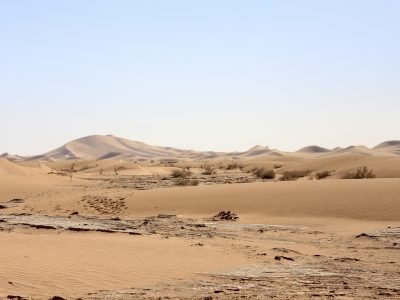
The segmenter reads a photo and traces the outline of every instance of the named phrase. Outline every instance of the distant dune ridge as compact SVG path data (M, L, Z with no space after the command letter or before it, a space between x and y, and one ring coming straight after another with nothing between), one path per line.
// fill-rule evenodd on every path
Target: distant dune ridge
M262 156L272 157L304 155L309 155L326 156L344 153L353 153L365 155L383 155L396 156L400 155L400 141L393 140L384 142L370 149L364 146L350 146L346 148L340 148L328 149L315 145L304 147L294 152L287 152L269 148L265 146L257 145L246 151L240 152L224 152L204 151L186 150L169 147L165 147L149 145L144 143L110 135L91 135L71 141L60 147L46 153L29 157L25 157L4 153L0 157L12 161L30 160L37 161L52 161L82 159L88 160L117 159L135 160L146 159L235 159L264 157Z

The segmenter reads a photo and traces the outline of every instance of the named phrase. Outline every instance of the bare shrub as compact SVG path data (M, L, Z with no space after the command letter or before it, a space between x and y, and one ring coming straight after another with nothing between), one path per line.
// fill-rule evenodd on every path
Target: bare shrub
M287 170L289 171L285 171L280 179L282 181L293 181L303 177L307 176L312 172L309 170Z
M186 178L190 176L191 176L192 172L190 170L184 169L174 169L171 173L171 177L176 178Z
M98 165L91 166L89 165L85 165L81 167L76 171L79 172L77 171L81 172L89 169L96 168L97 166Z
M343 175L342 179L363 179L374 178L376 177L372 170L365 166L361 167L359 167L356 171L352 172L349 172Z
M262 179L274 179L276 175L274 170L270 169L262 168L258 168L254 170L253 169L253 173L258 177Z
M119 175L119 173L118 172L126 169L126 167L122 166L116 166L115 165L114 170L115 175Z
M177 178L174 182L176 186L197 186L199 184L199 180L195 179L181 178Z
M237 162L231 162L227 164L225 168L227 170L242 169L243 169L243 165Z
M202 175L212 175L216 174L216 171L214 167L210 165L206 164L202 166L203 170Z
M321 171L315 173L315 178L318 180L329 177L330 176L331 176L334 171L332 170L325 170Z
M75 163L71 163L73 164L68 168L66 169L62 169L59 171L54 172L54 171L47 173L50 174L54 174L60 176L65 176L70 178L70 180L71 182L74 175L77 171L75 168Z

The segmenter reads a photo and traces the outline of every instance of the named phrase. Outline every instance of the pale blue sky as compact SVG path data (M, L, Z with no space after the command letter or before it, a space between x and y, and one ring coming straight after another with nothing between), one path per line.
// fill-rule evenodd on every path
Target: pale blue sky
M295 1L223 1L219 0L205 1L98 1L38 1L0 0L0 90L1 116L0 153L38 154L59 146L72 139L91 134L112 134L152 144L204 150L244 150L256 144L266 145L284 150L295 150L305 145L318 144L325 147L346 146L353 144L372 146L384 140L400 139L400 1L375 0Z

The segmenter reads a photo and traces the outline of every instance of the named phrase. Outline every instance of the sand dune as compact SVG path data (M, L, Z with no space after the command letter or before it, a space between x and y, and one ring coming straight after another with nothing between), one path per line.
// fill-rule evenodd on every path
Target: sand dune
M386 141L388 142L384 142L374 147L373 149L379 151L380 153L384 153L390 155L400 155L400 141Z
M90 136L70 143L46 154L27 159L10 161L7 156L0 158L0 298L15 295L44 299L57 295L67 298L98 299L157 299L162 296L178 299L236 299L262 295L266 298L310 298L316 295L322 298L341 296L345 298L396 298L400 295L398 278L400 223L400 157L397 152L398 142L385 142L372 149L360 146L329 150L316 146L306 147L293 154L258 145L244 152L199 152L152 146L111 136ZM279 177L289 170L310 170L312 175L321 170L332 170L332 175L322 180L304 177L294 181L280 181ZM361 166L372 169L377 178L361 180L341 179L344 174ZM189 180L197 180L198 186L176 186L180 182L171 176L171 171L181 167L190 168ZM261 167L272 169L278 176L270 181L258 178L252 170ZM235 221L215 218L216 213L229 210L240 217ZM59 176L54 172L73 167L77 171L72 178ZM210 174L203 173L205 161L216 171ZM161 162L163 158L178 160L169 164Z
M331 150L315 145L311 146L304 147L296 151L296 152L301 153L314 153L312 154L319 153L323 153L328 152Z
M357 153L361 154L382 156L383 155L396 156L400 154L399 141L390 141L382 143L371 149L364 146L350 146L346 148L335 148L331 150L315 145L302 148L297 151L292 153L270 148L265 146L257 145L246 151L226 152L204 151L185 150L169 147L152 146L141 142L126 139L110 135L105 136L101 135L92 135L68 142L68 143L58 148L43 154L23 158L19 156L12 156L4 154L3 156L12 160L32 160L45 161L72 160L76 159L85 160L97 160L114 159L137 160L172 159L201 160L210 159L214 160L223 159L247 159L263 157L279 157L288 155L307 156L318 156L345 153Z
M55 160L78 159L87 159L130 158L134 159L145 158L180 157L192 157L198 154L194 151L188 150L183 150L167 147L151 146L141 142L133 141L117 137L111 135L105 136L96 135L81 138L70 142L59 148L44 154L45 156Z

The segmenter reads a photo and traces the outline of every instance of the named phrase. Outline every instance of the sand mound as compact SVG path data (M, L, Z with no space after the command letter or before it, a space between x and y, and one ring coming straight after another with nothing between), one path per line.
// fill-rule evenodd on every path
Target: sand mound
M334 217L370 220L397 220L400 213L400 203L397 198L400 193L400 184L399 179L376 179L372 180L337 180L257 183L234 185L222 185L181 188L171 188L167 191L162 189L145 191L136 194L127 212L149 214L153 213L156 206L159 213L198 214L212 215L219 211L229 209L235 212L240 216L244 214L257 214L261 216L287 216L291 217L300 216L327 217L336 218Z
M379 152L379 153L391 155L400 155L400 141L396 141L395 140L391 141L387 141L380 144L374 147L373 150L375 150Z
M61 147L49 152L43 155L57 160L76 159L103 159L114 158L117 156L121 158L130 158L134 159L143 158L180 157L190 157L197 152L189 150L183 150L167 147L161 147L148 145L144 143L121 138L110 135L106 136L96 135L81 138L70 142Z
M0 158L0 174L11 175L26 175L29 173L23 168L25 167L21 167L3 158Z

